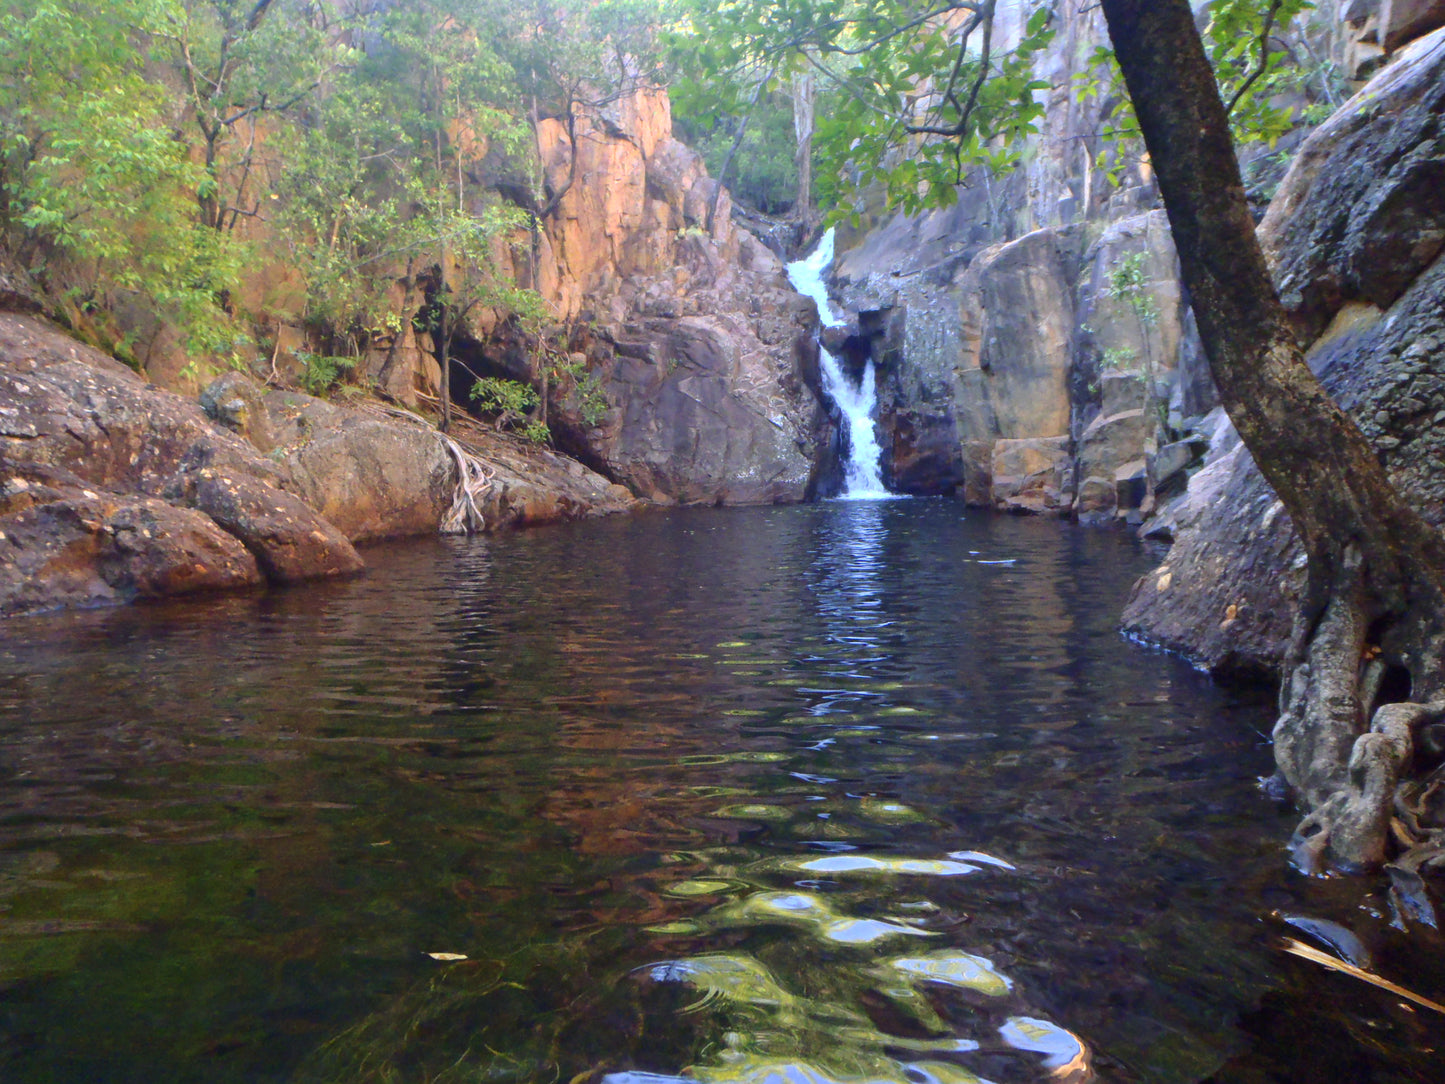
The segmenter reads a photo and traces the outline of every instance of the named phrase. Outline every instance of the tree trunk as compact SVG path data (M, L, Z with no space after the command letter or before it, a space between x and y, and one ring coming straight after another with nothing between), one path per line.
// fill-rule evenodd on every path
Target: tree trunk
M806 231L812 224L812 152L815 127L815 81L812 71L804 71L793 76L793 102L798 180L794 216Z
M384 362L377 375L376 382L383 391L409 402L414 401L409 384L406 389L392 388L397 378L397 368L406 332L404 324L393 336ZM401 320L409 323L414 317L416 280L415 273L415 257L410 257L407 262L406 270L402 279L403 297Z
M1354 422L1335 405L1306 364L1273 285L1248 209L1226 114L1187 0L1101 0L1113 44L1157 175L1202 340L1221 399L1257 465L1286 508L1308 554L1307 586L1286 665L1274 738L1278 767L1309 813L1295 838L1297 856L1307 866L1368 867L1388 858L1396 783L1413 758L1412 728L1445 712L1445 543L1395 492L1378 458ZM1381 665L1398 667L1409 674L1411 706L1376 704Z

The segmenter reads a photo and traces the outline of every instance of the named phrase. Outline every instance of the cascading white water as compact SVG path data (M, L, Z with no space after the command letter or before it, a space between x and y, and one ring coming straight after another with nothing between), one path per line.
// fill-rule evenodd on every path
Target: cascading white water
M847 499L877 499L892 496L881 480L881 451L875 431L876 397L875 371L871 361L866 364L861 380L855 385L844 372L837 358L820 344L823 389L839 407L846 425L850 455L844 465L844 485L840 497ZM839 326L843 321L834 317L823 276L834 259L834 231L830 228L810 255L787 266L788 276L796 291L815 300L824 326Z

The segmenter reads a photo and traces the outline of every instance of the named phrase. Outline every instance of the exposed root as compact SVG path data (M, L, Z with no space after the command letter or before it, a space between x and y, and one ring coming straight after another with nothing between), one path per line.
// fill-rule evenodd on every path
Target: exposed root
M439 534L475 534L485 532L486 524L483 509L496 473L483 461L447 435L437 432L456 466L457 478L452 504L439 525ZM426 420L406 411L385 407L372 407L372 412L394 419L418 425L432 432L432 426Z
M496 473L450 437L441 436L456 465L457 479L452 506L442 520L439 529L442 534L474 534L484 532L486 525L482 509Z
M1297 863L1309 872L1319 872L1329 864L1350 870L1378 867L1388 858L1397 793L1401 778L1414 756L1414 733L1421 724L1434 718L1445 705L1400 704L1383 705L1375 714L1369 731L1354 740L1347 766L1347 774L1338 787L1302 821L1291 843Z
M1280 715L1273 732L1276 761L1287 782L1312 810L1321 807L1341 788L1347 774L1353 744L1363 728L1365 707L1360 702L1360 669L1369 629L1359 555L1347 554L1343 573L1310 627L1297 629L1297 645L1292 654L1296 661L1281 689Z
M1308 811L1290 843L1297 865L1314 874L1329 868L1357 870L1381 867L1393 854L1428 847L1433 855L1445 840L1445 819L1439 825L1439 841L1410 799L1418 743L1429 753L1438 735L1425 729L1445 716L1445 703L1405 702L1379 705L1390 659L1404 663L1400 640L1434 649L1433 638L1399 619L1386 622L1395 632L1384 645L1372 642L1380 636L1380 612L1372 609L1364 564L1355 548L1348 547L1329 582L1315 585L1324 600L1309 622L1298 627L1291 668L1281 691L1280 716L1274 731L1276 759L1282 775ZM1414 866L1397 864L1403 879L1418 878ZM1412 692L1429 696L1432 689L1416 687Z

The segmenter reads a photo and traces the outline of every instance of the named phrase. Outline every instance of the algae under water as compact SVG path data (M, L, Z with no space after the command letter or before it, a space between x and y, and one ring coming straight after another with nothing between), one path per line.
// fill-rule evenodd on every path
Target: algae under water
M940 500L649 514L490 539L425 541L369 551L368 577L286 591L12 621L0 628L0 1079L32 1082L191 1081L722 1081L1436 1081L1445 1019L1281 950L1282 938L1349 927L1351 951L1384 976L1437 1001L1445 997L1439 942L1427 931L1399 932L1368 881L1304 879L1287 868L1282 847L1294 820L1255 785L1270 769L1268 698L1220 688L1178 659L1126 642L1114 629L1124 594L1152 558L1124 536L1047 521L984 516Z

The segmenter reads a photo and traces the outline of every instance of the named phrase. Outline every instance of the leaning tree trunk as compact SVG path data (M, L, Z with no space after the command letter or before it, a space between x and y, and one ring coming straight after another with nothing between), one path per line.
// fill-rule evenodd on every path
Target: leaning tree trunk
M1292 334L1253 228L1225 111L1187 0L1101 0L1113 44L1157 175L1202 340L1225 408L1257 465L1286 508L1308 555L1307 583L1287 659L1274 738L1277 764L1308 812L1295 837L1297 856L1311 869L1325 862L1349 869L1376 865L1387 857L1392 842L1440 846L1441 839L1411 839L1394 815L1398 784L1413 762L1415 729L1445 711L1445 541L1396 493L1368 441L1312 375ZM1409 703L1380 704L1381 676L1391 666L1409 675Z

